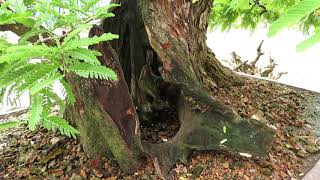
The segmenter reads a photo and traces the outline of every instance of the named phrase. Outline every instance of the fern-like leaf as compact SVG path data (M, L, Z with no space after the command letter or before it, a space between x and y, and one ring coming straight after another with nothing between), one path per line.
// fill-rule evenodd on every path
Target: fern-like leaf
M92 0L88 2L86 2L86 3L82 9L85 11L87 11L99 2L101 0Z
M27 65L17 68L19 69L14 69L11 71L7 71L3 72L0 76L0 88L6 87L7 86L13 83L17 82L21 82L21 80L22 80L36 69L38 67L37 64L25 64Z
M117 78L117 76L115 72L109 68L102 66L94 65L86 63L76 63L72 65L67 69L77 74L82 77L89 78L103 79L112 80L116 80Z
M97 57L97 56L101 56L101 54L100 52L87 49L83 48L78 48L73 50L65 53L67 54L67 55L72 57L74 59L82 60L87 63L96 65L100 65L100 63Z
M41 118L41 116L43 109L41 98L41 96L34 96L36 97L32 98L32 102L31 109L29 113L29 117L28 126L30 130L34 130L36 129L36 125L40 122Z
M7 14L9 13L4 13L0 14L0 25L9 24L15 24L17 22L22 24L28 27L32 27L35 23L32 13L33 12L25 11L27 12L19 13L20 14L13 13Z
M57 65L50 64L46 64L42 63L41 65L38 65L42 68L37 68L33 71L27 75L25 75L23 79L23 83L17 87L17 90L22 92L29 89L39 83L43 83L40 81L50 76L53 72L57 70Z
M49 97L48 93L50 93L51 92L49 88L44 88L38 95L42 96L42 100L43 110L45 112L50 112L53 106L54 106L53 103L52 99Z
M46 54L51 53L57 53L55 52L59 49L55 47L50 47L46 45L18 45L16 46L12 46L8 48L6 52L9 53L14 53L18 51L26 52L31 51L46 53Z
M47 96L50 100L51 106L51 108L54 102L58 105L59 109L60 112L63 113L65 109L65 104L64 100L59 97L54 91L52 88L46 88L46 90L47 91L43 92L43 95Z
M106 33L100 36L101 37L96 36L89 38L77 39L73 40L66 44L65 43L64 49L69 50L75 49L80 47L84 47L92 45L97 44L100 42L105 41L109 41L114 39L118 39L119 37L120 36L110 33Z
M27 43L27 42L30 38L38 35L41 34L45 33L46 31L42 29L41 30L35 29L32 30L27 32L23 35L20 37L19 42L20 44L24 44Z
M62 44L62 46L66 46L71 40L78 37L80 32L84 29L82 28L78 28L70 32L66 38L64 40Z
M31 87L30 92L31 95L35 95L36 94L41 90L44 88L49 86L53 84L55 82L53 81L59 80L64 77L62 76L64 75L62 75L58 73L55 73L52 75L40 82Z
M286 14L281 17L276 21L272 23L269 29L268 36L273 36L277 33L282 29L286 27L291 26L299 22L299 20L320 7L320 1L318 0L303 0L288 10Z
M42 57L43 55L43 53L36 51L31 51L27 52L21 52L9 53L5 53L0 56L0 63L9 62L10 62L22 59L24 58L29 59L33 58Z
M55 131L58 129L59 129L60 133L69 137L77 138L76 137L76 135L80 132L71 126L69 124L67 121L59 117L55 116L50 116L48 117L44 117L41 122L41 125L46 128L50 130Z
M316 33L307 39L297 45L297 51L300 52L305 50L314 45L315 45L315 44L320 42L320 31L317 31Z
M8 121L0 123L0 132L1 132L8 129L12 128L17 127L23 124L21 121L13 120L9 121Z
M75 97L72 91L72 89L68 83L63 79L61 79L60 82L63 86L65 92L64 95L66 98L68 104L73 105L74 105L74 104L76 101Z
M21 59L29 59L43 57L47 56L51 56L57 54L58 50L58 48L45 46L46 45L18 45L16 46L11 46L7 48L5 53L3 53L0 57L0 63L7 62L9 62Z

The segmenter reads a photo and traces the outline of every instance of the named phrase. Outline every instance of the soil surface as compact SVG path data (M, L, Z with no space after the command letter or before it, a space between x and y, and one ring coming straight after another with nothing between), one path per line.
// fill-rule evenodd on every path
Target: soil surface
M264 81L248 80L244 86L225 88L219 88L205 87L212 95L231 107L243 117L250 117L264 121L277 129L274 144L268 156L264 158L249 158L220 151L196 152L191 156L188 164L176 164L169 173L176 179L182 180L189 179L301 179L319 158L320 137L320 95L313 93L285 87ZM38 179L104 179L108 180L123 179L144 179L149 180L158 179L151 161L147 160L141 170L131 175L124 175L113 160L103 159L96 157L90 158L86 156L78 140L67 138L56 133L40 129L35 132L30 131L24 126L9 129L0 133L0 179L15 179L19 178ZM174 117L167 121L142 128L144 139L154 142L161 142L169 140L175 133L171 133L179 128L179 123L174 121ZM6 117L3 121L18 117ZM19 117L25 119L25 114Z

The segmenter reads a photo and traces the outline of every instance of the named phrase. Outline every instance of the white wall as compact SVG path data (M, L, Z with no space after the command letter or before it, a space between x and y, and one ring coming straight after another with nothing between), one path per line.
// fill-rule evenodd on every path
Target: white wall
M253 33L246 30L237 29L233 29L228 32L220 32L220 30L216 30L208 33L208 37L207 42L209 46L217 56L219 59L230 60L231 58L231 52L234 51L243 58L250 61L256 57L256 50L262 39L265 40L261 50L266 53L265 54L260 61L260 65L267 63L270 55L279 65L276 70L277 72L288 71L288 75L284 75L278 80L281 82L292 85L320 92L320 85L319 81L320 75L320 43L301 53L296 53L296 45L307 37L302 34L303 33L293 30L284 30L278 35L272 38L267 38L267 27L262 26Z

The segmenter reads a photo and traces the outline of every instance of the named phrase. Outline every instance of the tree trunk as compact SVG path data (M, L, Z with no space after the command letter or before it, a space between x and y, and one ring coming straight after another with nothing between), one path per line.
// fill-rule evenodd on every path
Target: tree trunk
M220 64L206 44L206 32L208 24L208 18L212 5L212 0L201 0L194 3L189 0L121 0L121 7L113 10L117 17L103 21L101 27L103 31L118 34L121 38L110 43L101 43L93 48L100 51L103 55L100 59L103 64L115 69L119 77L118 81L113 82L67 78L73 84L77 100L76 106L70 109L68 114L79 128L81 139L86 151L93 155L103 155L115 157L121 168L128 171L133 170L129 164L134 163L138 165L141 161L141 155L145 152L151 157L160 176L164 178L172 165L179 161L185 162L191 151L196 150L224 150L239 153L247 153L257 156L263 156L267 154L273 140L274 130L262 122L251 119L244 119L234 113L232 109L224 105L206 92L202 86L220 86L241 85L241 78ZM150 121L156 119L153 115L169 109L176 111L180 124L180 129L172 139L165 143L155 144L140 141L139 121ZM102 33L97 27L91 30L91 35Z
M123 171L128 173L133 172L140 166L143 153L140 138L139 120L133 103L132 102L117 55L109 43L101 43L90 48L98 50L103 54L99 59L101 63L113 69L116 73L118 77L117 81L112 82L105 80L86 79L77 77L72 75L67 75L67 80L72 86L73 91L76 97L76 102L74 106L69 106L66 112L66 117L74 124L75 124L80 132L80 140L85 150L90 156L95 157L105 156L115 158ZM102 28L95 27L90 30L90 36L103 34Z

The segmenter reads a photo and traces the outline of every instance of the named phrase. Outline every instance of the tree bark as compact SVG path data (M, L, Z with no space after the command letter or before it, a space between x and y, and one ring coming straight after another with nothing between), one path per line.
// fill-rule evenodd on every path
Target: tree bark
M93 155L97 154L115 157L121 168L127 171L134 170L129 165L138 167L143 152L147 153L153 160L160 177L166 178L168 172L173 165L179 161L185 162L190 153L195 150L222 150L239 153L240 152L260 156L266 155L271 146L274 134L274 130L262 122L251 119L243 119L204 90L203 86L221 86L240 85L242 82L241 78L220 64L206 44L206 32L208 24L208 18L212 5L212 0L201 0L194 3L189 0L123 0L119 8L114 9L115 18L104 20L101 25L104 32L110 32L120 35L120 39L107 43L101 43L93 48L100 51L103 55L100 59L103 64L116 70L119 77L118 81L114 82L91 80L69 77L68 81L73 84L77 100L76 106L69 109L68 114L80 130L81 140L87 152ZM166 143L154 144L140 141L139 121L150 121L155 113L166 109L176 110L181 126L176 135ZM102 33L97 27L91 30L91 35L98 35Z
M118 80L114 82L80 78L70 74L66 76L67 81L71 84L76 98L76 106L69 106L66 112L67 118L76 125L80 132L80 139L86 152L92 156L108 156L116 159L123 171L132 172L139 168L145 152L150 155L160 176L166 179L167 173L172 165L179 161L185 162L191 151L196 150L221 150L247 153L258 156L266 155L271 146L274 131L264 123L251 119L243 119L204 90L203 86L220 86L241 85L241 78L220 64L206 44L206 32L208 24L208 18L212 4L212 0L200 0L194 3L189 0L122 0L121 7L114 10L117 17L105 20L100 27L91 28L90 36L100 35L104 32L112 32L120 35L120 39L109 43L101 43L90 48L96 49L104 55L99 58L101 63L115 70L118 76ZM153 119L153 115L166 109L171 109L177 112L181 126L176 135L166 143L156 144L145 142L141 143L139 121L147 121ZM11 30L19 34L26 32L28 28L17 28L22 25L10 25L8 26L1 26L0 30ZM29 41L38 40L33 37ZM117 4L121 0L116 0Z
M109 43L103 42L90 48L100 51L102 55L99 59L101 63L113 69L116 73L118 77L117 81L89 79L80 78L70 74L66 77L68 82L72 85L76 98L76 102L74 106L69 106L66 112L66 117L77 127L80 132L80 140L85 150L90 156L95 157L105 156L115 158L123 171L127 173L133 172L140 167L142 156L143 156L140 135L139 120L133 103L130 96L118 58L115 52L111 47ZM90 36L97 35L102 35L103 31L100 27L95 27L90 30Z

